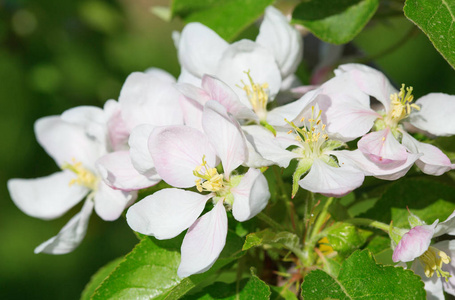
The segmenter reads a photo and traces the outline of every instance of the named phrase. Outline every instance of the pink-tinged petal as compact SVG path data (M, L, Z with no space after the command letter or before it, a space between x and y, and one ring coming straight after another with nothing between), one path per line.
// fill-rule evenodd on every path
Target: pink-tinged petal
M280 106L274 109L267 114L267 121L270 125L275 126L287 126L287 122L285 120L292 122L300 120L305 112L310 109L314 102L317 98L318 92L316 89L307 93L299 99L288 104Z
M350 165L360 169L366 176L374 176L377 178L385 180L395 180L404 176L414 163L422 154L409 154L406 161L401 165L397 167L393 168L388 168L387 166L376 164L367 158L359 149L352 151L343 150L339 151L333 151L333 153L337 158L340 165Z
M297 30L289 24L289 22L281 12L272 6L266 8L264 19L260 27L256 42L270 50L273 54L276 60L283 78L284 78L295 72L302 59L303 49L303 40Z
M179 277L183 278L191 275L205 272L215 263L225 245L227 233L227 217L225 209L223 205L223 201L218 201L214 208L197 220L189 229L183 241L181 248L181 261L177 273Z
M281 86L281 77L280 72L273 56L267 49L254 42L247 40L241 40L229 46L219 62L215 75L233 89L235 93L239 96L240 101L246 106L251 107L250 103L243 88L242 80L245 84L250 85L250 82L246 72L250 71L250 75L254 82L261 85L267 83L270 97L269 101L273 100L279 91Z
M36 253L44 253L57 255L60 254L65 254L71 252L79 246L85 236L87 230L88 224L91 214L93 210L93 201L87 200L84 204L81 211L72 218L70 220L60 231L58 234L40 245L33 251Z
M67 110L61 115L61 119L66 122L76 125L84 129L84 130L88 136L95 139L101 143L105 143L106 137L106 121L107 121L105 112L101 108L93 106L79 106Z
M231 113L236 119L240 120L242 119L258 121L257 115L249 108L241 103L236 93L228 86L223 82L216 78L208 75L204 75L202 79L202 86L207 92L211 99L216 101L222 104L226 108L227 112Z
M34 124L35 134L39 143L45 150L56 162L59 167L66 163L72 163L73 159L82 163L85 167L93 170L95 162L98 158L106 153L105 145L92 138L88 135L83 127L63 121L59 116L51 116L38 119Z
M154 169L150 170L156 172L149 172L148 177L140 173L134 167L131 161L129 151L116 151L103 156L97 162L97 168L104 182L113 188L125 191L131 191L138 190L152 186L158 183L161 179Z
M361 185L364 180L364 174L360 171L349 166L333 167L319 159L315 159L307 175L298 182L301 187L314 193L319 193L327 196L342 197Z
M170 185L177 187L185 188L194 186L196 178L193 173L196 167L202 164L202 160L204 156L207 162L210 167L216 167L216 154L207 137L201 132L193 128L186 126L171 126L167 127L160 127L155 129L149 139L149 148L159 176Z
M129 154L130 152L131 163L139 173L144 175L147 177L153 177L156 173L155 166L150 152L148 146L148 142L152 132L155 127L152 125L143 124L136 127L132 131L128 142L130 149Z
M204 106L204 110L202 120L202 126L209 140L215 149L218 156L221 160L226 177L229 178L230 173L240 165L246 162L248 158L248 152L244 136L243 135L239 124L227 113L226 108L216 101L210 101Z
M195 76L201 78L205 74L214 74L215 67L220 59L222 54L228 46L228 43L218 36L214 31L202 24L198 23L189 23L184 28L179 39L178 56L180 64L188 71Z
M241 222L251 219L253 217L265 208L270 197L269 187L265 176L258 170L251 167L241 180L238 186L237 186L230 190L234 197L234 202L232 208L232 212L235 219Z
M420 98L414 103L421 107L419 111L415 110L410 114L410 123L415 126L434 135L441 136L455 135L455 120L453 116L455 115L455 96L441 93L431 93Z
M346 73L350 78L358 87L362 91L374 97L383 104L387 112L389 111L390 107L390 95L397 92L397 91L391 84L385 75L381 72L365 65L357 64L347 64L339 66L335 73L338 77L339 74Z
M451 259L450 263L446 265L443 265L442 269L445 271L449 272L452 276L448 279L448 282L441 278L438 278L438 280L442 281L444 291L454 296L455 296L455 276L454 278L455 270L455 240L448 240L440 242L433 244L435 248L440 250L446 253Z
M455 235L455 210L446 220L438 224L438 225L435 229L434 235L432 236L437 237L445 234L454 235Z
M108 100L105 105L104 108L108 117L107 126L109 145L114 151L124 150L128 150L128 140L130 133L130 131L126 123L124 122L121 111L120 104L114 100Z
M183 112L184 124L191 127L196 129L202 131L202 126L201 122L202 118L203 105L202 105L196 101L190 98L188 98L182 95L179 99L179 102Z
M176 88L185 98L190 99L196 102L202 106L208 101L211 99L210 95L203 89L202 89L191 84L185 83L180 83L175 86Z
M420 276L424 284L424 288L426 292L426 300L443 300L445 299L443 287L443 280L435 275L430 278L426 277L424 269L420 261L417 260L412 263L411 270L416 274Z
M257 152L265 159L279 165L281 167L286 168L289 164L291 160L299 157L298 154L286 150L290 145L294 145L295 141L292 136L278 131L275 137L273 133L261 126L253 125L249 126L243 126L242 128L248 141L249 141Z
M405 163L407 159L408 153L405 147L398 142L391 132L389 128L379 131L369 133L361 138L358 143L358 149L363 153L373 162L385 168L395 168Z
M337 94L332 96L328 96L321 93L318 98L318 103L320 108L323 112L323 121L327 126L326 130L329 132L332 137L345 142L350 141L367 133L373 126L376 119L380 117L380 115L369 107L369 104L365 105L360 101L355 100L350 94Z
M103 181L99 181L98 188L94 196L95 208L96 213L105 221L112 221L117 219L122 213L124 209L134 202L137 197L137 192L125 192L120 190L116 190L106 185Z
M130 131L135 127L142 124L151 124L156 126L173 125L183 124L183 116L178 102L179 92L175 89L174 85L157 77L152 74L146 73L134 72L128 76L124 84L120 93L119 100L121 107L123 119L128 126Z
M438 148L432 145L425 143L421 143L405 132L401 131L403 136L402 141L403 145L407 147L410 152L415 153L420 153L424 155L417 160L416 165L426 174L438 176L455 168L455 164L452 164L449 158Z
M146 197L129 208L126 216L128 224L133 230L143 234L155 236L158 239L169 239L178 235L193 224L202 212L206 203L212 196L212 194L204 195L198 193L177 189L164 189Z
M403 236L394 251L392 258L394 262L408 262L412 261L422 255L429 248L434 232L435 227L437 226L438 220L436 220L432 225L428 225L416 226L406 233Z
M75 205L82 200L84 196L88 193L88 189L82 186L76 184L70 185L70 181L76 177L75 174L69 171L61 171L48 176L34 179L9 179L7 185L11 198L16 205L25 213L30 216L42 219L53 219L61 216Z

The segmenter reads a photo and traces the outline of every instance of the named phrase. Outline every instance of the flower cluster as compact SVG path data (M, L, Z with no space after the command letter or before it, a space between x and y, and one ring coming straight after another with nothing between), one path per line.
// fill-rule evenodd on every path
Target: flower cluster
M243 40L230 44L201 23L189 23L175 39L182 71L177 80L164 71L156 69L133 73L125 81L118 100L108 100L103 109L94 107L79 107L71 109L58 116L45 117L34 123L37 141L56 162L61 171L46 177L34 179L10 179L8 186L12 199L21 210L33 217L51 219L59 217L85 198L83 208L57 235L36 248L35 252L62 254L74 250L83 239L93 208L104 221L116 220L128 206L126 217L128 224L134 231L160 239L172 239L187 229L181 248L181 261L178 271L180 278L207 271L215 262L226 244L228 213L240 222L251 219L266 207L271 196L264 170L271 165L288 168L292 160L296 160L291 195L295 196L300 188L331 197L341 197L361 186L366 175L393 181L405 175L414 164L425 174L440 175L455 168L448 157L434 145L416 140L411 133L417 129L432 135L455 135L455 95L429 94L415 101L412 88L404 85L397 91L382 73L367 66L356 64L341 65L330 80L289 102L285 101L290 89L300 85L294 73L302 58L302 40L299 33L277 9L268 6L256 40ZM424 278L436 275L447 279L446 291L455 294L449 271L443 271L441 266L450 262L446 249L454 248L451 242L429 247L431 238L446 232L453 235L453 215L445 222L426 226L420 221L398 241L393 257L394 261L408 262L418 258L423 267ZM139 190L155 185L162 180L171 187L159 190L134 204ZM349 149L347 143L357 140L357 149Z

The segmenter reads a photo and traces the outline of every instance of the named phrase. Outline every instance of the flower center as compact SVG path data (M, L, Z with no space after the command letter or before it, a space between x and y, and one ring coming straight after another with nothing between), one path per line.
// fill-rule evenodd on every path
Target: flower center
M440 250L430 246L428 250L423 254L419 257L420 263L421 262L425 272L426 277L430 278L436 273L438 277L443 277L447 281L451 276L449 272L444 271L441 269L443 264L448 264L451 260L449 256L444 252Z
M77 177L71 180L69 183L70 186L76 184L87 187L88 188L92 190L96 190L97 189L98 177L95 175L90 171L83 166L81 162L77 162L74 158L72 160L73 164L66 163L65 162L61 168L63 170L67 169L71 171L77 175Z
M320 157L324 148L326 141L328 141L328 136L325 130L326 125L322 123L321 118L322 111L319 111L317 115L315 115L314 106L312 106L312 111L310 119L301 118L300 122L305 124L301 129L292 122L285 120L293 129L288 132L289 135L293 130L296 134L295 138L302 146L303 150L304 150L302 154L306 157Z
M211 192L217 192L223 189L224 185L223 178L223 174L219 174L216 168L211 168L208 166L204 155L202 159L202 164L196 167L192 174L198 178L195 180L197 189L200 192L206 191Z
M269 96L268 83L259 84L254 82L250 74L250 71L243 72L248 76L249 81L249 85L245 84L243 80L240 82L244 85L241 88L245 91L246 95L252 106L254 111L262 121L266 119L267 112L266 107L268 102Z
M384 116L384 120L378 120L376 126L377 130L381 130L388 126L393 129L395 129L400 121L408 117L413 110L420 110L420 106L414 103L413 104L414 96L412 95L413 87L407 87L406 89L403 83L399 93L395 93L390 95L391 105L391 109L388 114L389 115Z

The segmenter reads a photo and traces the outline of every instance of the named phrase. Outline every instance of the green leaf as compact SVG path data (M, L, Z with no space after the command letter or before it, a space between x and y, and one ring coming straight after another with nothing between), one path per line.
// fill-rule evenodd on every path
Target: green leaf
M92 276L90 281L86 286L83 291L81 295L81 300L90 300L97 287L101 284L104 279L109 276L120 263L125 258L121 257L110 262L101 268Z
M346 223L336 223L327 229L327 238L332 248L337 251L339 255L344 256L351 254L355 250L361 247L365 243L367 239L372 233L372 232L360 229L350 224Z
M424 285L419 276L409 270L405 270L401 267L387 266L377 264L371 254L368 250L354 252L343 264L337 278L333 277L321 270L316 270L311 272L306 276L302 285L302 295L305 300L320 299L381 299L425 299L426 295Z
M238 287L236 283L228 284L220 282L217 282L203 289L203 291L194 295L188 296L183 299L196 299L207 300L220 299L218 300L245 299L258 300L269 299L271 293L270 288L266 283L259 279L256 275L252 275L252 277L248 279L240 280Z
M285 231L277 233L269 229L267 229L254 233L248 234L246 238L245 242L243 246L243 250L248 250L248 249L266 244L271 244L279 247L283 247L290 250L295 249L300 247L299 239L297 235Z
M453 31L455 19L455 3L451 0L434 0L430 1L424 0L406 0L404 8L405 16L417 25L428 37L435 47L453 68L455 68L455 35Z
M293 13L293 22L304 26L319 38L327 42L335 44L342 44L351 41L362 29L368 22L374 14L379 4L379 0L363 0L359 1L351 0L336 1L324 0L314 0L300 3L295 9Z
M195 275L182 279L177 276L177 270L180 263L180 247L183 235L171 240L160 241L149 237L144 237L141 241L125 258L112 273L110 276L105 279L95 292L92 299L130 299L135 298L158 299L176 299L181 297L198 284L212 275L219 269L243 255L241 248L243 241L234 234L228 232L226 245L217 261L210 270L204 273Z
M391 185L376 203L374 207L361 216L386 223L390 223L393 219L393 225L397 227L409 227L408 219L409 215L407 208L413 213L428 224L433 223L437 218L441 221L445 220L455 209L455 188L433 180L423 179L402 179Z
M199 22L211 28L227 41L233 40L239 33L258 19L263 14L266 7L272 4L275 0L173 0L171 7L172 16L179 16L183 18L186 23L193 22Z

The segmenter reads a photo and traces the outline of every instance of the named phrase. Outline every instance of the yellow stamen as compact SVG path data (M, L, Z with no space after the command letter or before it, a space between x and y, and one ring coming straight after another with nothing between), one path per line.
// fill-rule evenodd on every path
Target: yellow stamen
M449 272L442 270L443 264L448 264L451 260L449 256L444 252L440 250L433 247L429 247L427 251L419 257L419 261L422 263L426 277L431 278L436 272L436 276L445 278L447 283L451 276Z
M408 86L406 89L403 83L399 93L395 93L390 95L391 105L390 119L395 121L396 124L401 120L409 116L412 110L412 109L419 110L421 109L417 104L413 103L414 97L412 94L413 88Z
M269 86L268 83L259 84L254 82L250 74L250 71L243 72L248 76L249 81L249 85L245 84L242 79L243 88L241 87L245 92L255 112L261 120L265 120L267 112L266 108L268 101L269 97L268 90Z
M193 172L194 176L199 177L195 181L197 190L200 192L206 191L213 192L218 192L224 187L223 182L223 175L218 173L217 168L211 168L208 166L204 156L203 156L201 165L197 166Z
M83 166L81 162L77 162L74 158L72 160L73 164L65 163L62 165L61 169L64 170L66 169L71 171L77 175L77 177L71 180L69 183L70 186L76 184L87 187L88 188L92 190L96 190L97 188L98 180L97 176Z

